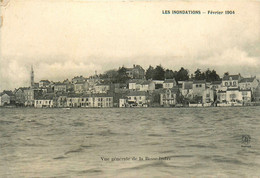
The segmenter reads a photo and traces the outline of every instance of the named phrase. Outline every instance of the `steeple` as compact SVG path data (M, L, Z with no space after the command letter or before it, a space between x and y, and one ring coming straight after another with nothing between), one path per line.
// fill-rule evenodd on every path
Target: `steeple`
M34 75L33 66L31 66L31 81L30 79L31 83L31 88L35 87L34 86Z

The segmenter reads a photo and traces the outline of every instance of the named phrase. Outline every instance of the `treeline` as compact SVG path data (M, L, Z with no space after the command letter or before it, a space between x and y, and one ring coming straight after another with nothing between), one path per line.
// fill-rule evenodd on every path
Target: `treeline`
M189 75L189 70L182 67L177 71L178 70L174 71L173 70L162 67L162 65L158 65L154 67L150 65L146 71L145 72L145 78L148 80L160 80L171 79L175 78L176 81L183 81L191 79L194 80L205 80L208 82L216 81L220 80L220 76L217 74L215 70L206 69L208 70L202 72L199 68L194 73L194 74ZM118 70L114 69L106 71L104 74L100 74L99 77L104 80L113 83L125 83L130 79L127 75L127 69L124 67L120 67Z

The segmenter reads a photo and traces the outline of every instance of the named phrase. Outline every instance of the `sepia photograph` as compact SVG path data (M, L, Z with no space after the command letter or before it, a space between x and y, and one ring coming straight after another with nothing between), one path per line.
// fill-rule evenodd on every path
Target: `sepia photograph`
M242 177L255 178L260 177L260 1L247 0L229 1L207 0L203 1L187 0L168 1L164 0L155 1L117 0L0 0L0 9L0 177L7 178L55 177L132 178L189 178L194 177L217 178Z

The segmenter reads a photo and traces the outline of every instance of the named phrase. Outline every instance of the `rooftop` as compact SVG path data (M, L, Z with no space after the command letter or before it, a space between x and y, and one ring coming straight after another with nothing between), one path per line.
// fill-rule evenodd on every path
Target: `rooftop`
M223 78L223 80L231 80L229 79L234 80L239 80L240 76L241 75L225 75Z
M255 77L250 77L252 78L242 78L240 82L241 83L249 83L254 81Z

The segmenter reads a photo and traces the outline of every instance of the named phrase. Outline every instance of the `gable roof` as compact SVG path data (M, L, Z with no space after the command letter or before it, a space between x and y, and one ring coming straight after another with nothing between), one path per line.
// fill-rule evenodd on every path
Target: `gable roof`
M253 82L255 78L256 77L252 77L248 78L242 78L240 82L241 83L246 83Z
M164 79L166 80L162 83L176 83L175 79Z
M126 95L129 96L147 96L147 92L143 91L130 91L130 93Z
M193 84L203 84L207 82L204 80L195 80L194 79Z
M240 75L227 75L223 77L223 80L227 81L225 80L230 80L230 78L233 80L239 80Z
M211 85L218 85L222 83L222 81L215 81L211 82Z
M192 84L194 83L190 82L183 82L182 87L183 85L184 89L192 89Z

